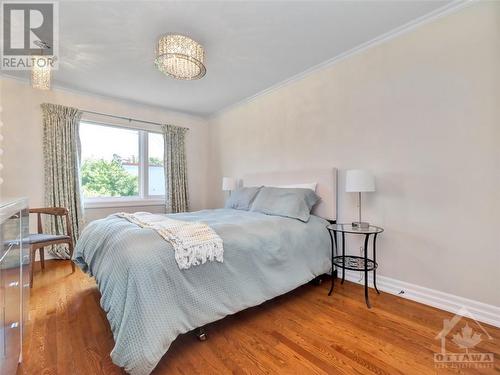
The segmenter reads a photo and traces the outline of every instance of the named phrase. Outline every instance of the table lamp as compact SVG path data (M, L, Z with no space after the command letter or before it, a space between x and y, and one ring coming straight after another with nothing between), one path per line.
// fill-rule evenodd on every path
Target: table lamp
M359 220L351 224L355 227L362 229L367 229L370 223L362 221L361 212L361 192L375 192L375 183L374 176L369 172L365 170L357 169L352 170L347 170L346 175L346 183L345 188L346 192L354 192L358 193L358 198Z
M231 195L231 191L235 190L236 186L236 180L232 177L223 177L222 182L222 190L225 191L229 191L229 195Z

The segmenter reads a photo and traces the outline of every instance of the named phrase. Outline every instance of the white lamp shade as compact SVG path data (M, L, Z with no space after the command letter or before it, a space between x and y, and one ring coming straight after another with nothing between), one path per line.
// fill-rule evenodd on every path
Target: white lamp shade
M231 191L235 190L236 186L236 181L234 178L230 177L223 177L222 182L222 190L225 191Z
M354 169L352 170L347 170L346 175L346 183L345 188L346 192L375 192L375 180L373 175L369 172L365 170Z

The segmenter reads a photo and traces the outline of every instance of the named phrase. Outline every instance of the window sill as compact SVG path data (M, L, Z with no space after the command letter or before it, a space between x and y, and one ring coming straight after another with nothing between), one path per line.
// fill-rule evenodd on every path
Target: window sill
M108 200L104 199L88 200L84 202L84 208L87 209L102 208L125 207L132 207L155 206L161 206L165 204L165 200L163 198L155 199L144 199L139 198L135 199L114 199Z

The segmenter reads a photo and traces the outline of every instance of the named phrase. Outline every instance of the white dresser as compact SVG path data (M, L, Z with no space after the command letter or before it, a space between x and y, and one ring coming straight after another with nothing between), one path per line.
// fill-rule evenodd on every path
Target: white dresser
M0 201L0 239L1 243L0 250L0 374L5 375L16 374L18 364L22 359L23 324L28 320L29 286L29 268L30 260L27 240L29 232L29 224L28 203L26 199L9 199Z

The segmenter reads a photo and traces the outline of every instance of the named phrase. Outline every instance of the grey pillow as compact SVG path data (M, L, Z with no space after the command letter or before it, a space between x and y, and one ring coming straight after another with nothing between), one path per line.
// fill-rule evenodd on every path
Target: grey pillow
M266 214L294 218L306 222L309 220L311 209L321 199L313 190L300 188L285 188L263 187L255 199L251 207L251 211L260 212Z
M249 210L252 203L262 187L244 187L236 190L232 192L230 196L225 205L225 208L231 208L241 210Z

